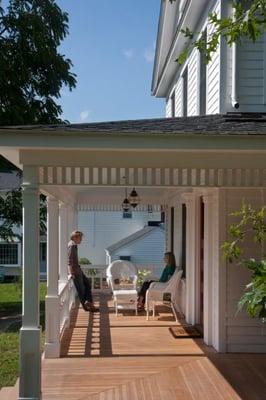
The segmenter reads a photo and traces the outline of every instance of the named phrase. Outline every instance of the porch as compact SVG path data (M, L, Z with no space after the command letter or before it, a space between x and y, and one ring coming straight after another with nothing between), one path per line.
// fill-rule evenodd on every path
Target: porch
M202 343L188 339L176 340L169 336L168 327L147 328L147 323L141 322L134 328L126 326L100 330L100 337L110 353L107 357L100 353L87 358L86 354L58 359L60 352L60 330L69 323L68 312L72 302L67 279L67 243L70 232L78 226L78 212L91 205L121 205L125 187L137 187L143 206L159 204L165 209L165 249L174 251L179 266L186 267L186 280L180 293L182 309L189 324L201 323L204 328L204 343L221 352L266 352L266 334L258 320L251 320L244 314L235 315L236 304L249 277L237 268L231 268L220 256L220 246L226 238L227 227L231 223L228 215L238 207L243 198L258 205L265 204L266 192L266 147L264 122L240 121L229 116L215 116L166 120L131 121L55 127L17 127L0 129L1 150L3 155L23 170L23 322L20 337L20 399L40 399L41 393L48 398L50 388L58 395L65 391L65 399L71 393L78 396L81 391L84 398L88 398L86 383L99 384L98 393L108 388L116 394L116 381L122 390L130 378L122 380L128 365L133 377L140 380L132 392L135 398L166 398L168 391L185 390L183 398L196 398L207 388L212 391L203 398L238 398L228 392L228 385L210 363L214 361L231 372L233 382L241 393L259 390L266 383L261 374L265 360L263 356L221 355L206 350ZM40 341L38 292L39 278L39 227L38 220L40 191L47 196L48 212L47 251L48 269L47 279L45 360L40 364ZM86 321L73 330L70 343L76 348L89 349L92 340L91 321ZM149 374L159 374L161 385L154 395L141 393L145 373L140 372L140 365L148 374L151 390L157 388ZM163 374L169 368L181 368L171 383ZM212 369L202 373L204 363ZM126 348L122 342L126 332ZM190 372L185 374L185 364ZM254 255L252 245L249 252ZM237 375L241 381L234 381ZM43 391L41 385L41 374L43 382ZM118 371L114 377L112 371Z
M204 344L202 339L174 339L169 331L169 327L176 324L169 308L159 307L156 317L146 322L145 313L136 317L133 311L125 311L116 318L110 295L105 293L96 295L95 300L100 306L100 313L85 313L81 307L72 309L70 325L65 331L61 341L61 359L42 359L42 400L76 400L81 399L108 400L172 399L244 399L255 400L264 399L266 380L264 372L266 367L266 355L244 354L219 354Z

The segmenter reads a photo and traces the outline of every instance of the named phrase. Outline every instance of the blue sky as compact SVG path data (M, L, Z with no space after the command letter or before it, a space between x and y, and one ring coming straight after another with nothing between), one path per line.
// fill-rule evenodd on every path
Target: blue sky
M58 5L69 14L69 35L62 44L61 52L71 59L74 65L73 70L77 75L77 87L71 92L65 89L61 92L63 97L59 100L63 108L63 117L71 122L86 122L164 117L164 100L151 97L151 84L154 52L160 4L160 0L57 0Z

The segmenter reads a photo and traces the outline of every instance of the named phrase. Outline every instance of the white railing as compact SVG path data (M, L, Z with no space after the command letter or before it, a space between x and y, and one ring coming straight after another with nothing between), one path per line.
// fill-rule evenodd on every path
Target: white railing
M76 299L76 291L72 278L69 278L67 282L60 285L59 288L59 307L60 329L60 335L62 335L63 331L66 327L69 327L70 321L70 312L74 305L75 305Z
M107 265L103 265L88 264L84 265L80 265L84 273L88 278L90 281L92 290L100 290L107 289L108 287L106 280L106 271Z
M106 279L106 271L107 265L101 265L87 264L85 265L81 265L82 270L89 279L91 283L92 290L104 290L108 289L108 285ZM142 270L150 271L150 274L146 275L146 279L159 279L163 268L161 265L149 264L136 264L138 271L144 271Z

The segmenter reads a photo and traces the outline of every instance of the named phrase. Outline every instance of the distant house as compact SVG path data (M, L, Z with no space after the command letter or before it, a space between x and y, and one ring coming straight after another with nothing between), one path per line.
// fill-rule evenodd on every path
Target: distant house
M123 240L136 232L141 230L148 222L161 220L161 214L158 208L153 207L153 212L148 211L147 207L138 206L134 211L126 212L126 213L121 210L121 206L115 207L108 206L102 207L101 211L95 204L85 211L80 210L78 213L78 227L84 234L84 239L79 248L79 256L82 257L88 258L92 264L103 265L110 263L108 258L107 260L105 249L112 245L114 243ZM152 257L152 252L148 251L148 256ZM164 237L161 243L164 249Z
M0 238L0 265L3 269L5 276L16 276L21 274L22 264L22 243L21 239L22 235L22 228L13 227L13 231L15 235L11 240L7 241ZM19 173L18 169L14 170L11 164L6 164L8 165L0 166L0 193L2 197L8 192L19 188L21 184L21 177ZM46 237L41 235L40 240L40 271L41 277L46 276Z
M110 263L115 260L128 260L140 267L142 264L145 268L150 265L157 266L153 274L159 276L163 265L163 256L165 249L165 234L164 229L160 226L145 226L145 227L115 243L105 249L108 263Z

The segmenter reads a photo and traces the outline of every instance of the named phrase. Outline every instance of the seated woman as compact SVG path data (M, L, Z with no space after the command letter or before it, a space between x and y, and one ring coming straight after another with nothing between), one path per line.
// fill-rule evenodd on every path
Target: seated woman
M164 269L159 280L159 282L166 282L171 278L175 271L176 267L176 262L174 254L171 252L166 252L164 255L165 268ZM146 295L147 290L148 290L151 283L156 281L152 280L148 280L150 281L144 281L140 290L138 294L139 295L138 300L138 310L144 310L145 301Z

